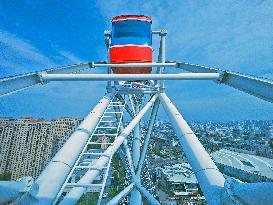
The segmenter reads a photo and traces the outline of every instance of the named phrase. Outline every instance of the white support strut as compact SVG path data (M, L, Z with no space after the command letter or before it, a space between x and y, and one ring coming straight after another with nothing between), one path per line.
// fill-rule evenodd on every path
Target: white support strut
M100 168L98 167L102 167L106 165L109 159L107 156L116 152L122 144L124 140L127 137L144 115L154 103L157 98L157 95L154 95L138 114L129 124L123 131L116 139L111 146L109 146L100 158L94 162L93 166L99 168L96 170L91 170L87 171L83 177L79 180L79 183L92 183L92 182L100 173ZM71 189L69 193L67 194L66 195L60 203L60 205L71 205L76 204L76 203L85 192L86 188L84 187L76 187L72 189Z
M37 204L50 205L56 197L63 184L82 150L88 140L90 135L95 128L100 118L110 102L114 94L106 94L99 102L70 137L49 163L43 171L35 182L39 186L38 193L36 193L36 190L31 190L22 197L17 203L18 205L23 204Z
M269 79L262 78L244 74L236 72L222 70L220 69L212 68L204 66L197 65L181 62L183 63L177 63L177 67L190 72L197 73L219 73L221 74L220 78L218 82L227 85L244 92L254 96L270 102L273 103L273 81Z
M38 84L43 84L43 83L40 77L40 73L45 72L49 74L57 74L72 73L79 72L88 68L90 69L92 64L93 63L82 63L80 64L72 65L44 70L37 73L37 72L20 75L16 76L8 77L0 79L0 97L15 93L26 89Z
M216 73L189 73L167 74L133 74L135 75L129 74L49 74L43 73L42 72L41 77L45 82L48 81L105 81L112 80L121 81L142 80L215 80L219 79L220 74Z
M221 196L224 190L224 185L225 179L224 177L210 157L200 142L191 129L171 101L165 93L160 93L159 98L162 104L164 109L168 116L172 124L185 154L196 176L202 190L206 198L209 205L217 205L221 204Z
M131 192L134 187L134 183L131 183L130 185L125 188L117 195L106 204L109 205L118 205L124 197L125 197Z

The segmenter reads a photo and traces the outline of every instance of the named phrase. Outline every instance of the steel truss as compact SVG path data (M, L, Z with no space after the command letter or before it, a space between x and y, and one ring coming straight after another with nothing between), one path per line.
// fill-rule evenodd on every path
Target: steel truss
M183 150L195 174L206 199L209 205L250 204L272 204L273 196L270 192L273 188L273 183L240 183L229 178L224 177L180 113L165 93L164 80L212 80L216 82L225 84L273 103L273 81L232 72L183 63L165 63L165 43L166 31L156 31L152 33L160 36L160 48L157 63L133 63L122 65L103 63L88 63L47 70L41 72L0 79L0 95L7 95L30 87L36 84L43 84L51 81L82 80L94 81L103 80L107 81L106 94L88 115L50 162L35 182L21 185L23 189L18 189L13 182L0 183L0 194L5 190L6 195L1 194L4 202L12 198L17 198L14 204L41 204L45 205L58 204L75 204L87 192L99 191L98 204L106 204L111 205L118 204L126 197L130 195L130 204L142 204L142 197L145 197L150 204L161 204L145 187L142 182L142 172L154 124L160 104L162 105L174 128ZM127 171L130 176L128 184L119 194L108 200L103 197L113 155L123 147L122 152L126 160L123 164L128 166ZM157 68L156 74L147 74L125 75L112 74L110 67L145 67L149 66ZM150 108L152 107L147 132L141 145L140 121ZM108 74L70 74L86 68L94 68L97 67L104 67L108 69ZM174 67L193 72L194 73L164 74L164 68ZM125 127L123 120L123 114L125 110L133 120ZM105 32L107 50L109 50L109 38L110 32ZM103 149L98 147L91 149L89 145L106 145ZM150 98L145 105L145 98ZM101 184L96 182L101 178ZM131 136L131 144L129 140Z

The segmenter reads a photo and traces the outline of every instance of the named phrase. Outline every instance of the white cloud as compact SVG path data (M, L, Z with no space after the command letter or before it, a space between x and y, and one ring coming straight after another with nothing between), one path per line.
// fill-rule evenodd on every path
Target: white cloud
M55 82L40 86L35 86L31 88L13 95L7 96L1 99L0 106L0 115L5 116L10 116L19 117L25 115L32 115L35 117L47 117L72 116L77 117L86 115L94 104L105 92L105 82ZM27 73L32 71L55 67L60 65L77 64L86 61L77 56L73 53L55 45L50 46L51 50L50 56L48 56L30 42L4 31L0 31L0 76L6 76L23 73ZM100 69L93 69L88 72L97 73L102 73ZM96 94L94 94L94 90L96 90Z
M60 66L60 65L73 64L84 62L85 61L71 52L63 49L55 50L53 47L50 56L48 56L30 42L24 39L19 38L12 34L5 31L0 31L0 76L6 76L25 73ZM56 53L54 56L52 53Z
M63 50L62 49L59 53L68 60L72 63L76 63L75 64L84 62L84 60L82 60L82 59L78 57L74 54L69 51Z
M2 73L3 72L11 73L20 72L27 72L31 66L35 66L37 70L37 66L41 67L50 66L56 66L55 62L51 60L51 59L47 57L30 43L25 40L23 40L9 33L4 31L0 31L0 61L1 69L3 69Z

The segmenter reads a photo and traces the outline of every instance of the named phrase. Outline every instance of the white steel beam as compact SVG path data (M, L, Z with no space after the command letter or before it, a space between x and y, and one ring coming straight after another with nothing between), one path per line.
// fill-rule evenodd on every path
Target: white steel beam
M231 198L236 204L259 205L272 205L273 200L273 196L272 192L273 188L273 182L269 182L247 183L241 183L237 181L232 178L227 178L226 182L225 183L225 187L227 191L225 197L223 197L223 202L227 201Z
M132 146L132 155L134 167L137 167L140 157L140 144L141 136L140 123L137 123L137 124L134 129L133 135ZM135 187L131 192L130 201L130 205L141 204L142 198L140 193ZM136 102L135 104L134 102L135 110L136 115L139 111L140 104Z
M177 63L177 67L190 72L197 73L220 73L221 75L218 81L220 83L225 84L239 90L262 99L268 101L272 103L273 101L273 81L268 79L255 77L253 76L248 75L235 72L228 71L224 71L219 69L206 67L205 66L195 65L187 63Z
M133 114L134 114L134 117L136 115L135 106L134 101L133 103L132 95L130 94L128 94L129 100Z
M125 108L127 112L130 116L132 118L136 117L135 116L133 112L131 110L127 103L125 104ZM117 94L116 97L121 100L126 100L124 99L123 98L120 94Z
M24 193L29 191L31 188L34 182L32 177L23 177L21 178L16 180L6 181L0 181L0 204L10 204L10 203L15 201L17 198L21 197Z
M142 89L142 90L140 89L136 90L132 90L128 89L127 91L125 90L116 90L115 92L118 94L153 94L157 93L157 90L153 89L154 90L146 90Z
M111 31L105 31L104 33L105 39L106 51L107 57L107 61L110 62L110 51L111 35ZM107 86L106 88L108 92L111 92L112 87L111 86L112 82L111 84L111 81L109 81L107 82ZM108 68L108 74L111 74L112 72L111 68L109 66Z
M173 126L188 161L192 167L201 188L207 201L211 205L217 205L221 203L221 196L224 191L224 185L225 179L224 177L210 157L196 136L176 108L168 97L165 93L160 93L159 97L164 109L166 112Z
M133 177L135 176L135 172L132 159L130 149L128 145L128 142L126 138L125 138L123 142L123 146L126 154L129 166L132 176ZM120 131L122 132L124 131L124 127L121 119ZM117 119L119 119L119 115L121 115L117 113L116 116ZM114 108L116 112L118 110L119 110L118 108ZM128 103L125 103L125 108L127 104ZM132 119L134 117L133 115Z
M16 92L26 89L38 84L42 84L43 82L40 77L39 71L35 73L31 73L10 77L0 79L0 96L3 96L15 93ZM82 70L87 68L91 68L92 63L82 63L82 64L66 66L62 67L49 69L41 71L42 72L46 72L49 74L58 74L71 73L78 72Z
M125 80L123 81L136 80L216 80L220 77L218 73L189 73L167 74L115 74L49 74L43 73L42 72L41 77L44 81L97 81L102 81L113 80L120 81Z
M43 171L35 182L39 187L38 193L32 189L27 193L19 200L17 204L39 204L48 205L53 202L62 186L81 152L88 140L91 134L95 128L99 120L113 97L113 94L106 94L99 102L94 108L87 116L76 130L70 137L49 163Z
M38 84L40 84L42 83L37 73L29 73L31 74L26 74L18 76L11 77L0 79L0 96L4 96L12 94L26 89Z
M42 72L43 73L45 72L48 74L63 74L79 72L85 69L99 67L105 67L109 68L114 67L150 67L148 66L155 67L159 67L164 65L166 67L175 67L177 63L164 63L166 64L158 63L140 63L118 64L112 64L102 63L86 62L88 63L83 63L79 64L60 67L43 70L36 72L9 77L4 78L0 79L0 96L3 96L15 93L26 89L38 84L42 84L44 83L40 76Z
M137 166L140 156L140 142L141 138L140 127L140 123L137 123L135 127L134 128L133 134L132 149L132 156L134 167L138 167ZM140 105L139 104L135 104L135 113L138 114Z
M142 193L149 203L149 204L154 205L160 205L160 203L155 199L153 195L148 192L143 186L137 183L135 184L137 185L135 185L138 190Z
M109 146L105 151L101 157L93 163L93 167L98 167L98 170L91 170L87 171L85 175L79 180L79 183L87 183L91 184L94 180L100 173L99 167L102 167L106 165L109 159L106 155L110 155L115 153L119 148L123 142L130 133L134 128L136 125L153 104L157 98L157 95L154 95L138 114L129 124L123 131L115 140L112 145ZM76 187L71 190L63 199L60 203L60 205L69 205L76 204L76 203L85 192L87 188L81 187Z
M11 94L26 89L35 85L44 83L40 76L44 72L48 73L44 75L55 74L60 74L77 72L87 68L102 67L168 67L175 67L179 68L195 73L210 73L214 74L221 73L220 78L217 77L213 78L219 82L235 88L242 91L260 98L273 103L273 81L268 79L254 77L252 76L234 72L221 70L219 69L185 63L139 63L117 64L96 63L90 62L92 63L85 63L57 68L50 69L46 70L36 73L32 73L0 79L0 96ZM170 79L165 79L163 76L154 80L171 80L173 77L169 76ZM112 80L105 76L106 80ZM103 79L103 76L99 77ZM178 75L176 78L180 78Z
M117 195L106 204L107 205L118 205L124 197L126 197L131 191L134 187L134 183L131 183L130 185L125 188Z
M133 162L131 155L130 149L129 148L127 139L124 139L123 144L126 154L130 170L133 178L135 177L135 172Z
M159 33L160 37L160 43L159 62L161 63L165 63L166 57L166 38L167 32L166 30L162 30L160 34ZM159 83L160 91L162 92L164 89L164 82L162 79ZM159 67L157 73L163 74L165 67Z
M151 32L153 33L151 34L153 34L156 35L154 34L159 35L161 32L161 30L155 30Z
M92 63L92 66L95 67L121 67L119 68L126 67L126 68L133 67L131 68L140 67L163 67L161 66L168 67L176 67L176 63L159 63L153 62L151 63L130 63L114 64L106 64L96 63Z
M152 131L153 127L156 117L158 110L159 105L159 101L158 98L154 104L150 118L149 123L148 129L145 140L142 151L140 159L138 164L137 171L137 175L140 176L143 164L145 159L149 144Z

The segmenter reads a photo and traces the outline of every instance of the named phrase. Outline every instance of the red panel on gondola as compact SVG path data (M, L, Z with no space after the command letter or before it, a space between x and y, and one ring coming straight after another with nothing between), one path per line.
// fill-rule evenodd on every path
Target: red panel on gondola
M148 46L136 45L123 45L121 46L117 46L111 47L110 52L110 62L113 63L151 63L152 61L152 48ZM132 73L139 74L143 74L152 72L150 67L145 67L143 68L114 68L112 69L114 73L123 74L123 73L130 74L134 74Z
M148 46L134 45L123 45L121 46L115 46L111 47L110 52L110 59L111 63L115 63L138 62L150 62L152 59L152 48Z

